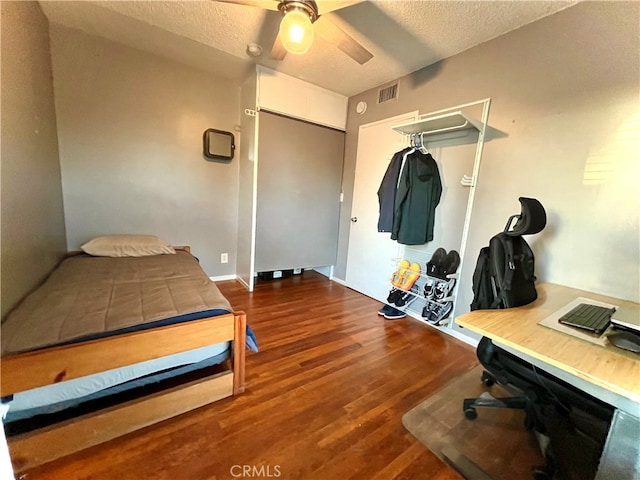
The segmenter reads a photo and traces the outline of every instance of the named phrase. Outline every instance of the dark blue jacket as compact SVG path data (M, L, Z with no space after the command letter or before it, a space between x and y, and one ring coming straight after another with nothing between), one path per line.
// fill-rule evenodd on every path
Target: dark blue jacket
M380 207L379 211L378 232L391 232L393 226L396 192L404 153L408 152L412 149L408 147L394 154L389 164L382 180L381 184L377 193Z

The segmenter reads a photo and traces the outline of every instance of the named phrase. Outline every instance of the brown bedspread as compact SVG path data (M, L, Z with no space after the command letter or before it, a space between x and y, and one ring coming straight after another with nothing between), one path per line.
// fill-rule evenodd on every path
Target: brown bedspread
M23 301L8 317L1 327L1 355L31 350L60 343L89 335L104 333L176 316L214 309L232 310L230 304L189 253L179 251L174 255L163 255L119 258L78 256L65 259L41 287Z

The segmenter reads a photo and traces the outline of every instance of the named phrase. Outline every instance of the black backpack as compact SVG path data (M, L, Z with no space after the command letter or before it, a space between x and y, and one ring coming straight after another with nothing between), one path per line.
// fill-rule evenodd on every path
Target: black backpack
M474 298L470 306L471 310L484 309L509 308L525 305L534 301L537 297L535 285L534 265L535 261L533 251L521 235L538 233L546 226L546 212L538 200L532 198L520 197L521 209L521 214L510 217L504 230L490 239L489 246L481 248L473 276L473 288ZM513 219L517 219L515 226L511 226Z

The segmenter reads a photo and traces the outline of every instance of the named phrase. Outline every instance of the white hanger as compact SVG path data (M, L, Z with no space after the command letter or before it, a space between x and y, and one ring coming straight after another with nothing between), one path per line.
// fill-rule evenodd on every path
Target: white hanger
M429 153L427 148L425 147L424 142L423 136L423 132L416 134L416 141L417 139L416 145L421 153L425 154Z
M416 149L414 138L415 134L410 134L408 138L409 138L409 147L411 147L411 150L405 153L405 157L406 159L406 155L413 153Z

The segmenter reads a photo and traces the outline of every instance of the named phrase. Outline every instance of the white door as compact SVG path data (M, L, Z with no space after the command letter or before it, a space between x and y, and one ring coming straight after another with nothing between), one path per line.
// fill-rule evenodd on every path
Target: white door
M378 300L384 301L389 293L390 287L389 279L395 269L393 262L399 251L397 242L390 240L390 233L379 233L377 229L379 214L379 204L377 194L381 181L393 154L406 146L404 136L393 130L392 126L416 120L418 115L417 111L360 126L358 140L355 176L346 275L346 282L349 287Z

